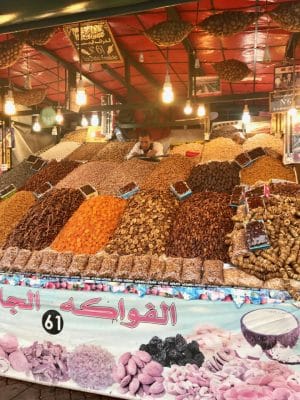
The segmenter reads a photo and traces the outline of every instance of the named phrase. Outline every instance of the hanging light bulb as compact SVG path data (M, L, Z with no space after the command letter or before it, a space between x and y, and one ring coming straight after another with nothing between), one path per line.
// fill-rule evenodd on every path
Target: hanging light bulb
M9 89L5 97L4 106L4 113L7 115L11 116L16 114L16 108L14 100L13 93L11 89Z
M91 126L94 126L95 127L99 125L99 118L98 113L94 112L92 115L91 120Z
M191 101L189 98L186 102L184 109L184 114L187 115L191 115L193 111L192 104L191 105Z
M41 132L41 125L39 121L39 116L40 115L37 114L33 115L32 131L33 130L35 132Z
M88 127L89 123L88 124L88 119L86 118L84 114L83 113L81 120L81 126L84 127Z
M167 104L169 104L173 102L174 100L174 94L168 71L167 71L163 88L162 95L162 101Z
M246 103L243 110L242 119L242 121L244 125L246 125L250 123L251 121L251 117L249 111L248 105Z
M139 57L139 62L142 63L144 62L144 56L143 52L140 52Z
M55 119L57 124L60 125L62 125L64 121L64 117L62 113L61 107L57 107Z
M82 78L80 78L77 85L76 94L76 103L79 107L80 106L86 105L87 101L87 97L85 89L83 85L83 83Z
M197 116L200 117L204 117L206 115L206 111L205 106L204 104L199 104L197 111Z
M268 45L266 45L264 50L263 59L263 63L269 63L273 60L271 58L270 49Z

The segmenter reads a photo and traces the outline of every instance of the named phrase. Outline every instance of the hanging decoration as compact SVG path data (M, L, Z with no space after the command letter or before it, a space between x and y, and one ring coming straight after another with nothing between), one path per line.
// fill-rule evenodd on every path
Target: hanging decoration
M291 32L300 32L300 5L299 1L296 2L285 2L280 4L273 9L269 14L274 21L280 25L280 27Z
M233 82L240 81L250 74L251 72L246 63L234 59L230 59L224 61L213 64L213 66L220 78L229 82Z
M221 13L212 15L205 19L199 23L199 27L206 31L215 36L229 36L235 34L244 30L250 25L254 23L257 19L259 15L258 13L248 13L240 11L227 11Z
M0 69L8 68L9 67L16 63L20 56L24 45L24 41L17 39L13 38L2 42L0 42Z
M40 103L45 99L46 93L46 89L44 88L34 88L36 89L32 89L21 91L13 90L13 96L16 103L24 106L29 107L36 105Z
M194 27L191 23L183 21L178 21L168 20L153 26L144 32L145 36L153 42L160 47L166 47L173 46L180 43L187 37Z
M26 31L18 33L15 33L15 37L24 41L30 45L32 46L37 45L46 45L57 31L57 27L52 27L48 28L36 29L34 30Z
M83 63L93 63L97 62L102 63L122 62L123 60L120 52L107 21L98 21L94 22L81 23L81 55ZM64 27L65 32L69 38L77 52L79 53L79 29L78 25L69 25Z

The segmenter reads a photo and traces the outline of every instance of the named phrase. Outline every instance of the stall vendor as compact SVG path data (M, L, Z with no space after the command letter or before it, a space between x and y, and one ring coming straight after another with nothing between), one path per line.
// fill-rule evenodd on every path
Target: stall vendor
M125 158L128 160L134 157L142 156L147 157L158 157L163 155L163 145L160 143L151 141L150 135L147 132L143 131L139 136L139 141L135 144L131 150Z

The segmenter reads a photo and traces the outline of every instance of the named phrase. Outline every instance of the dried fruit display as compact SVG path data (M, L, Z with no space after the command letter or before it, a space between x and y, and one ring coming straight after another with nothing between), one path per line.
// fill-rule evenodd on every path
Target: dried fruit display
M24 46L24 42L25 41L13 38L11 39L5 40L0 43L0 69L2 69L7 68L11 66L18 60L21 55L22 50Z
M157 24L145 31L145 36L147 37L158 46L162 47L166 47L173 46L180 43L184 39L189 35L193 28L193 24L183 21L168 20Z
M216 36L227 36L235 34L244 30L250 25L255 22L258 16L256 13L251 13L239 11L228 11L212 15L203 20L199 25L202 29Z
M124 161L125 157L129 152L132 148L134 144L133 142L110 142L93 157L93 160L109 161L114 162L120 162Z
M84 143L65 158L68 160L72 160L74 161L81 160L92 160L100 150L103 150L106 145L106 143Z
M203 152L202 154L201 163L207 163L211 161L231 161L235 159L239 154L243 152L242 146L238 144L229 138L220 137L209 141L204 144Z
M50 193L45 195L41 201L35 204L16 226L7 239L5 246L8 247L13 245L30 250L39 250L48 247L71 216L84 200L83 196L79 191L71 189L52 190Z
M32 165L25 160L10 170L0 175L0 188L3 188L8 185L13 184L15 185L17 189L20 189L29 178L37 172L31 169Z
M203 260L208 259L218 259L224 261L228 260L227 252L228 248L224 242L226 234L232 231L233 225L231 219L234 213L229 206L229 202L230 196L224 193L203 192L194 194L181 204L174 220L167 249L167 255L174 257L198 257Z
M25 191L21 191L16 193L11 197L1 202L0 203L0 222L1 220L0 229L0 248L4 245L7 238L20 221L27 213L31 207L35 204L35 198L32 193Z
M112 196L97 196L85 201L72 216L50 246L57 251L71 251L78 254L94 254L105 246L113 233L123 213L126 206L126 201Z
M57 29L56 27L50 27L48 28L36 29L28 31L29 32L24 32L20 33L23 34L25 39L27 43L33 46L36 45L46 45L55 33Z
M25 90L19 91L13 90L13 95L15 103L22 105L26 107L30 107L37 104L41 103L44 99L46 95L46 89L42 88L36 88L34 89Z
M218 260L205 260L203 263L203 275L202 284L207 285L220 285L224 284L223 266L223 262Z
M211 162L207 164L199 164L193 168L189 177L187 180L187 183L194 193L199 192L205 191L220 192L231 194L234 187L240 184L240 180L239 175L240 169L236 163L224 162Z
M272 136L274 135L264 133L260 133L253 136L249 138L244 142L242 146L243 150L241 151L250 151L256 148L260 147L264 148L265 151L269 149L271 149L282 155L283 153L283 140L279 138Z
M282 28L287 30L291 32L299 32L300 28L300 5L298 1L294 2L282 3L275 7L269 14L274 21L279 24Z
M245 78L249 75L251 71L248 67L246 63L239 61L235 59L228 59L230 60L225 60L214 64L213 66L220 78L229 82L235 82L240 81Z
M152 191L140 192L128 201L128 205L121 219L120 223L106 249L109 253L116 252L120 254L134 254L138 255L149 254L161 254L165 252L167 242L172 221L177 209L178 204L176 199L168 193Z

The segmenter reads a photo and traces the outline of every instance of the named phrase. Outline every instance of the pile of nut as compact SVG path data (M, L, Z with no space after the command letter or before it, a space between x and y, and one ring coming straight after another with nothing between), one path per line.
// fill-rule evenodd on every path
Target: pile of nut
M219 137L209 141L205 143L202 155L201 162L206 163L212 161L231 161L235 159L239 154L243 152L242 146L237 143L231 139L223 137Z
M235 224L234 230L229 237L230 246L229 252L232 263L246 272L254 275L258 278L264 280L275 278L292 279L300 280L300 198L295 198L284 197L280 198L270 198L266 205L266 209L262 207L252 210L245 216L240 213L233 217ZM243 252L237 255L234 251L234 239L236 230L244 229L243 220L263 220L271 246L270 248L253 252Z
M168 20L157 24L145 31L145 36L147 37L158 46L166 47L175 45L181 42L191 31L193 27L193 24L181 20L177 21L172 20Z
M226 36L231 35L235 33L240 32L247 28L248 26L254 22L257 17L257 13L247 13L240 11L229 11L227 12L223 12L218 14L214 14L210 16L203 21L199 24L201 28L210 33L216 36Z
M234 162L211 162L207 164L202 164L195 166L192 170L187 182L189 186L193 192L209 191L216 192L223 192L231 194L234 187L240 184L239 172L240 170L239 166Z
M178 204L176 199L168 193L152 191L139 192L135 197L129 200L128 205L121 219L120 223L106 249L110 253L115 252L121 254L164 254L172 221L177 209Z
M229 60L222 61L214 64L213 66L220 78L229 82L234 82L239 81L243 79L250 74L251 70L248 67L246 63L239 61L235 59L227 59Z
M37 172L31 169L32 165L25 160L10 170L0 175L0 188L3 188L8 185L13 184L17 187L17 189L21 188L27 180L28 179L36 173Z
M231 219L234 213L228 205L229 204L230 196L224 193L203 192L194 194L181 204L172 227L167 251L167 255L174 257L199 257L204 260L207 259L218 259L224 261L228 261L228 246L224 243L225 237L233 228L233 223Z
M107 161L116 162L120 162L124 161L125 156L127 155L132 148L134 144L135 143L129 142L110 142L102 149L98 151L98 153L91 159L96 160Z

